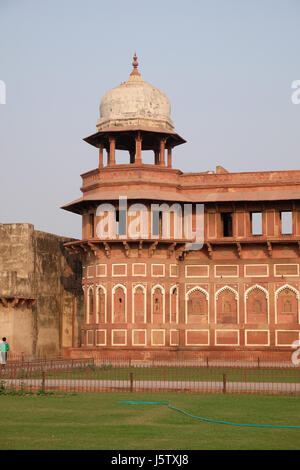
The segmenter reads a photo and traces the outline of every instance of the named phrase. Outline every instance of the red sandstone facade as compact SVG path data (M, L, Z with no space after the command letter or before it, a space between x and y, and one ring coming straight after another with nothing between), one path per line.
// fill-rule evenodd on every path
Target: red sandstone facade
M172 128L125 124L102 128L85 140L99 149L99 168L83 174L82 197L63 208L82 215L82 240L65 244L69 250L78 254L82 260L85 318L82 330L81 348L70 349L65 353L74 356L100 353L105 356L120 354L139 359L150 359L155 356L190 358L202 354L217 358L227 351L243 353L248 357L272 351L279 357L290 358L292 342L300 339L299 283L300 223L300 171L230 173L220 166L214 172L198 173L184 173L172 167L172 152L174 147L185 142ZM152 218L150 208L153 203L179 204L183 208L184 204L204 203L204 243L201 249L194 251L186 250L186 238L176 238L172 223L174 216L171 211L169 239L162 237L162 225L158 237L154 237L150 229ZM128 205L142 203L147 207L148 231L137 239L132 239L127 233L110 238L98 239L97 227L103 216L96 214L98 204L111 203L116 209L116 226L119 222L119 196L126 196ZM128 164L116 164L116 150L128 151ZM146 149L153 152L153 164L143 164L143 153ZM135 214L126 211L127 229ZM108 158L104 164L104 152Z

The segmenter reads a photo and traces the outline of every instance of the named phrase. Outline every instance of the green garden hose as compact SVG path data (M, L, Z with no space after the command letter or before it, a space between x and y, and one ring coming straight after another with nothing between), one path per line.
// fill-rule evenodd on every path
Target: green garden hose
M167 402L163 402L141 401L137 401L131 400L133 401L121 401L117 404L125 404L132 405L139 404L162 405L167 405L171 409L182 413L189 417L197 419L203 421L212 423L232 425L233 426L248 427L271 428L275 428L296 429L300 429L300 426L275 425L265 425L247 424L233 423L231 422L215 420L201 417L195 416L183 410L174 407Z

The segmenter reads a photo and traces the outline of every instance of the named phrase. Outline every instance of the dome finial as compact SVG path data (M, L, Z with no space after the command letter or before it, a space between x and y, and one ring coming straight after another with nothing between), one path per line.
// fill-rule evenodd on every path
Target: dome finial
M139 65L137 61L137 56L135 51L133 58L133 63L132 61L133 69L131 73L131 75L140 75L140 74L137 68L138 66Z

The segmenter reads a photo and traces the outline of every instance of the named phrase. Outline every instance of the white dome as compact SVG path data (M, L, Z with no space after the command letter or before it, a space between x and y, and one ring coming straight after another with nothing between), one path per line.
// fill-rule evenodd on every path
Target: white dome
M98 131L108 128L119 127L137 127L142 126L173 130L173 124L170 118L170 114L171 108L169 100L164 93L143 80L137 69L136 55L133 64L134 68L128 80L119 86L112 89L105 94L102 99L100 105L100 118L97 124Z

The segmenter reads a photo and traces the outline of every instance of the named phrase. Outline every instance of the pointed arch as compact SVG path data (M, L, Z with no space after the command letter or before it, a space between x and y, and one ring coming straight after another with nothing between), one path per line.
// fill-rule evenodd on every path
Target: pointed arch
M228 290L235 294L235 299L238 300L238 292L230 286L226 285L227 286L224 286L217 291L215 295L216 299L218 299L218 297L223 291Z
M259 285L260 284L256 284L248 288L245 292L245 297L247 300L248 295L252 290L257 289L258 289L264 292L267 298L269 298L269 292L264 287Z
M296 294L297 299L299 299L299 291L294 287L288 284L286 284L282 286L276 290L275 294L276 300L278 296L281 291L285 289L288 289L292 291Z

